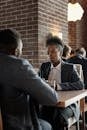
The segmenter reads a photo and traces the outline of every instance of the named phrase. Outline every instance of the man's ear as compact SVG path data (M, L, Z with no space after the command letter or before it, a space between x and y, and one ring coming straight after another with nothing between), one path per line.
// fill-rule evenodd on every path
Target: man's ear
M15 56L19 57L20 56L20 52L18 48L16 48L15 51Z

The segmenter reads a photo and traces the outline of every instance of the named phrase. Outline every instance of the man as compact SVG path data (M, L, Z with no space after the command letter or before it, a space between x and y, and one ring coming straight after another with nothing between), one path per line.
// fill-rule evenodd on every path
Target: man
M77 49L75 50L77 51L75 51L77 55L81 55L82 57L86 58L86 52L85 48L81 47Z
M73 65L71 64L66 63L61 60L62 55L63 51L63 46L62 42L59 38L55 37L52 37L47 39L46 44L48 50L48 54L50 59L50 61L42 64L39 73L39 75L46 80L48 80L48 82L53 81L55 81L57 86L56 90L76 90L83 89L83 85L84 86L77 73ZM78 118L79 120L79 109L77 105L78 104L72 104L72 105L64 109L62 108L53 107L49 107L43 106L41 110L41 117L46 120L50 122L52 125L54 130L58 130L56 129L62 130L64 129L64 125L67 125L68 119L70 117L75 116L77 120Z
M74 56L68 59L67 62L75 64L81 64L82 65L83 75L85 87L86 90L87 88L87 64L86 51L83 47L76 49L75 52ZM85 116L86 118L85 119L87 124L87 112L85 112ZM85 102L87 102L87 96L85 99Z
M22 52L22 42L21 38L17 32L13 30L10 29L0 30L0 104L2 116L3 124L3 130L51 130L51 126L46 122L40 119L38 119L36 111L34 104L34 102L32 102L32 98L42 105L54 105L56 104L58 100L58 96L55 90L54 90L39 77L36 73L31 65L27 60L20 58L16 57L19 56Z
M73 57L69 58L67 61L67 62L75 64L81 64L82 66L83 73L85 86L85 89L87 89L87 58L85 58L86 56L86 52L84 48L82 47L83 48L76 49Z

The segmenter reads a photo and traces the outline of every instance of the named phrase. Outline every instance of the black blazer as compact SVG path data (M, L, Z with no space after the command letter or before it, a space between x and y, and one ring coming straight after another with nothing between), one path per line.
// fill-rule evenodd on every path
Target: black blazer
M0 95L0 103L3 119L4 126L4 130L27 130L25 129L34 130L39 130L39 128L42 129L41 127L42 127L38 118L37 117L36 109L32 109L36 107L35 106L32 100L32 102L31 103L30 97L33 97L39 104L46 105L54 105L57 103L58 99L58 95L49 85L44 82L43 81L37 74L30 63L26 60L22 58L18 58L12 55L8 55L1 53L0 54ZM36 115L36 119L35 117L34 115ZM49 92L49 97L48 95ZM39 126L40 123L40 128ZM27 96L28 95L30 96Z
M63 91L64 90L78 90L83 89L84 85L82 81L80 79L78 75L76 70L75 69L73 64L70 64L62 61L61 66L61 81L60 85ZM39 75L42 77L40 78L45 78L47 81L51 68L51 62L45 62L47 63L43 63L41 66L40 70L39 71ZM79 118L79 114L80 114L77 104L73 104L69 107L73 110L74 116L78 119ZM67 120L67 117L66 118Z
M70 64L62 61L61 66L61 81L60 85L63 91L64 90L78 90L83 89L84 85L82 81L80 79L77 73L77 72L74 67L73 64ZM51 63L49 62L44 63L42 64L40 69L39 74L41 78L46 78L44 79L48 80L48 78L51 68Z

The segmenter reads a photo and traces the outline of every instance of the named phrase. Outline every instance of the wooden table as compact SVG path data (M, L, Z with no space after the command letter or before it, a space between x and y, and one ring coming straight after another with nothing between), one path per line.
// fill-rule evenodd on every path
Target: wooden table
M82 124L83 130L85 130L85 114L84 110L85 102L85 98L87 95L87 90L76 90L74 91L58 91L59 99L58 103L57 104L58 107L63 107L64 108L78 101L80 102L80 109L82 113L82 120L83 118Z

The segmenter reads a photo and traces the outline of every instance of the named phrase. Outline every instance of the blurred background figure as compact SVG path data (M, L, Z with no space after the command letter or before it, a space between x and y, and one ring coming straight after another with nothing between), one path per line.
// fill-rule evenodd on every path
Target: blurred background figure
M82 48L79 48L75 50L75 54L73 55L74 56L67 60L67 61L71 63L77 64L81 64L82 66L83 73L85 86L85 89L87 89L87 63L86 52L85 48L81 47ZM85 120L87 124L87 112L85 112ZM87 96L85 99L85 102L87 102Z
M73 49L71 49L70 58L74 56L75 54L75 50Z
M85 86L86 90L87 88L87 64L86 51L83 47L76 49L74 55L70 58L67 60L67 62L75 64L81 64L82 66L83 73Z
M81 48L76 49L76 51L75 51L77 55L79 55L85 58L86 56L86 52L85 48L81 47Z
M65 61L69 58L70 58L71 51L71 47L69 45L65 44L63 49L63 53L62 57L63 61Z

